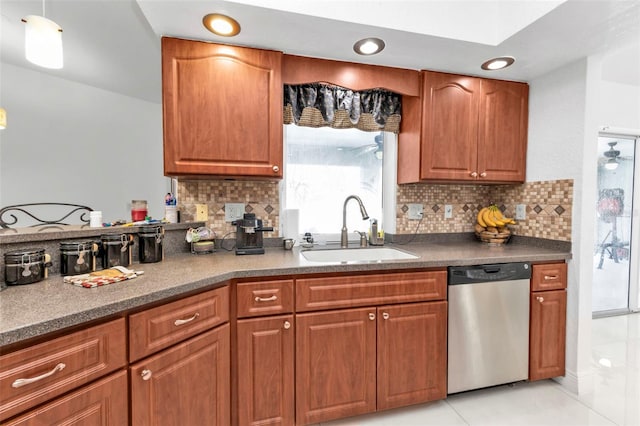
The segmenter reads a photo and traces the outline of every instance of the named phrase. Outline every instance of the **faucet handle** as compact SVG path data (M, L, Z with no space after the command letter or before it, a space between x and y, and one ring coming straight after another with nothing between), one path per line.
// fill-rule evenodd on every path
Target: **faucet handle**
M357 230L353 232L355 232L359 234L360 236L360 247L367 247L368 242L367 240L367 236L366 232L357 231Z

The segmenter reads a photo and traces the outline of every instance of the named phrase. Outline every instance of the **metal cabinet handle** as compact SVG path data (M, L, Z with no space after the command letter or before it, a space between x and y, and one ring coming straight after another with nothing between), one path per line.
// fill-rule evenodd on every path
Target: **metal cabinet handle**
M145 369L143 371L142 369L141 375L142 379L146 381L150 380L152 376L152 374L151 370Z
M279 172L280 169L279 166L275 165L272 168L273 172L275 173Z
M486 178L487 174L486 172L482 172L480 175L480 177L484 178L485 176Z
M185 319L179 319L174 321L174 325L177 326L183 325L192 321L193 321L199 317L199 313L196 312L192 317Z
M537 296L536 298L540 303L544 302L544 297L540 296Z
M390 316L389 313L385 312L383 314L383 318L384 320L388 320Z
M372 321L375 320L375 314L373 313L369 313L368 317L370 318L368 319Z
M470 175L471 177L476 178L478 175L478 173L474 171L475 172L471 172Z
M272 296L264 298L262 297L256 296L254 300L257 302L269 302L278 300L276 295L272 295Z
M18 379L13 382L12 385L13 388L17 388L36 382L51 376L57 372L61 371L67 366L63 363L59 363L50 371L46 373L36 377L24 379Z
M289 321L285 321L283 326L285 330L287 330L291 328L291 323Z
M558 275L545 275L544 278L546 280L554 280L558 279Z

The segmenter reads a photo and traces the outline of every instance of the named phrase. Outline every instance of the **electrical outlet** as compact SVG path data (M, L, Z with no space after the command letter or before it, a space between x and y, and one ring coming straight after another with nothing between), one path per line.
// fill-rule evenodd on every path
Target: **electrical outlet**
M196 204L196 221L206 222L208 219L208 208L207 204Z
M245 207L244 203L225 203L225 222L232 222L236 220L242 219L245 211Z
M411 220L417 220L422 219L423 215L423 205L421 204L408 204L408 219Z
M517 204L516 206L515 219L518 220L526 220L526 205L524 204Z
M444 207L444 218L447 219L451 219L453 215L453 210L452 205L446 204Z

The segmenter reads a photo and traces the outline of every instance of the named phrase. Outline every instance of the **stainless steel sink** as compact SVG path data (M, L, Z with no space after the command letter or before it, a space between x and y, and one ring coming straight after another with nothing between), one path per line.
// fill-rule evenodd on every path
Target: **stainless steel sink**
M326 262L324 263L337 262L343 263L352 262L374 262L400 260L418 259L418 256L402 250L388 247L369 247L369 248L335 249L318 249L302 251L301 254L306 260L314 262Z

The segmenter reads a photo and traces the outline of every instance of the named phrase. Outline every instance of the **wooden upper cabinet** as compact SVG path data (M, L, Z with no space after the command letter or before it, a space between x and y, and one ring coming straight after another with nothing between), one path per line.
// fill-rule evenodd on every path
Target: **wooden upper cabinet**
M478 112L480 92L480 79L471 77L431 72L423 72L422 138L421 163L421 178L428 180L472 180L476 178L472 175L476 170L478 119Z
M526 170L527 131L528 121L528 85L524 83L485 79L474 77L428 71L422 71L422 84L421 127L419 132L412 126L401 127L398 151L398 184L423 181L443 182L447 181L489 183L524 182ZM415 103L409 98L407 117L413 117L417 114Z
M216 176L281 178L283 169L282 106L283 93L281 75L282 52L277 52L164 37L162 41L163 116L164 126L164 173L168 176L192 176L203 175Z
M480 180L507 182L524 182L526 166L528 107L528 85L521 83L486 79L481 81L481 105L479 109L478 149L477 170Z

